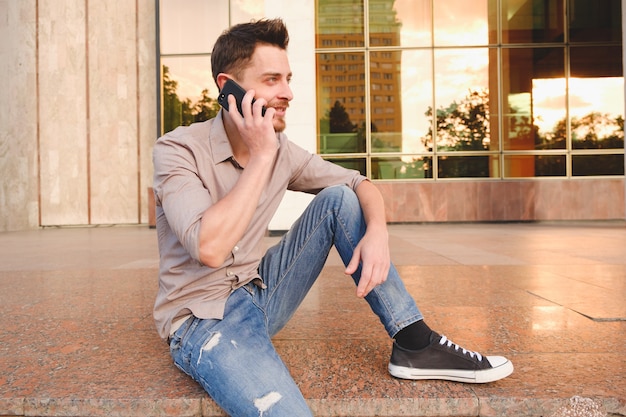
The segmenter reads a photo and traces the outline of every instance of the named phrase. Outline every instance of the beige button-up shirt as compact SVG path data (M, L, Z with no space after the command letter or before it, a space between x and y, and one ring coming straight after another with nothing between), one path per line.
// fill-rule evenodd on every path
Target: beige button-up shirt
M160 257L159 288L154 307L154 318L161 338L168 338L173 321L190 313L200 318L222 319L226 300L232 291L255 279L259 279L258 266L265 250L261 242L270 221L287 189L315 194L325 187L344 184L354 189L366 178L357 171L349 170L324 160L289 141L283 133L277 133L279 146L270 181L263 193L249 227L242 238L231 251L229 258L218 268L209 268L199 261L199 237L200 223L205 210L228 194L239 179L242 169L235 160L224 128L221 111L215 119L185 127L180 127L158 139L153 152L157 234Z

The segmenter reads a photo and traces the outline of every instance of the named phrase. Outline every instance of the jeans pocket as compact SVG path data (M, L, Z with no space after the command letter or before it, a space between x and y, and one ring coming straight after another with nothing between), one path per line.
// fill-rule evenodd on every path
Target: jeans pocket
M189 368L191 349L185 347L185 343L188 335L189 335L192 328L197 326L198 319L192 316L181 325L171 337L170 342L170 354L176 366L190 376Z

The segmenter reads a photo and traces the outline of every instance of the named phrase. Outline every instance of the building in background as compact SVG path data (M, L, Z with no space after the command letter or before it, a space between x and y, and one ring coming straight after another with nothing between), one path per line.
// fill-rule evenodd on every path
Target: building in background
M290 30L294 98L286 131L292 141L338 164L357 169L373 180L385 197L390 222L582 220L625 219L623 14L625 10L620 0L479 0L318 0L314 2L217 0L115 0L104 2L57 0L0 2L0 67L6 75L0 90L0 169L3 175L0 187L1 230L16 230L47 226L145 223L149 220L152 144L160 134L177 126L211 118L219 109L210 69L210 54L215 38L231 24L265 16L282 16ZM270 227L285 230L309 201L306 197L288 194Z

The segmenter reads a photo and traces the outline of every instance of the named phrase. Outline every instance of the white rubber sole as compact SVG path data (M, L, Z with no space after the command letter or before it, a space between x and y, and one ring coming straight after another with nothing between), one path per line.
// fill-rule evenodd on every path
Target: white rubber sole
M510 375L514 371L513 364L507 359L500 356L489 356L487 357L493 368L482 370L471 370L437 369L412 368L395 365L390 362L388 368L390 374L395 377L403 379L420 380L431 380L433 379L446 380L467 383L486 383L496 381L504 378Z

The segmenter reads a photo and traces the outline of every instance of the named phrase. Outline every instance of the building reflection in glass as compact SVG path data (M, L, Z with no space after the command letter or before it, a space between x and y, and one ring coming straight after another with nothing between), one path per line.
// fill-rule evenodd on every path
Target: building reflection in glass
M487 0L480 2L457 0L359 0L317 0L317 35L319 151L333 161L359 169L374 179L446 178L510 178L599 175L623 175L623 99L619 93L623 91L620 2L610 1L591 7L583 0Z
M600 176L624 176L624 120L621 7L620 0L593 2L584 0L316 0L316 34L318 149L326 158L378 179L515 178ZM162 131L211 117L219 108L215 101L216 89L210 82L210 49L219 32L230 24L262 17L264 1L243 3L230 0L159 0L162 98Z

